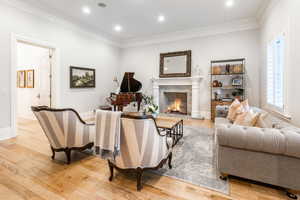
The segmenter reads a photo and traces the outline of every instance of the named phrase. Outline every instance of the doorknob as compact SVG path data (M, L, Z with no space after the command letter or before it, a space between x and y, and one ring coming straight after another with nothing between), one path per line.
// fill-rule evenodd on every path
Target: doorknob
M39 95L38 93L37 98L40 99L41 97L40 93Z

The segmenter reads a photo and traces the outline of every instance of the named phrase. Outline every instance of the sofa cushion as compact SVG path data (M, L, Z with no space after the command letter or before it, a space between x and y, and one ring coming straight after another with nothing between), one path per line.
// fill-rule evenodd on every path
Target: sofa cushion
M223 124L216 127L217 140L220 145L239 149L255 151L276 154L284 155L289 156L300 158L300 134L296 132L292 131L287 131L275 129L264 128L250 127L246 127L234 125L227 125Z

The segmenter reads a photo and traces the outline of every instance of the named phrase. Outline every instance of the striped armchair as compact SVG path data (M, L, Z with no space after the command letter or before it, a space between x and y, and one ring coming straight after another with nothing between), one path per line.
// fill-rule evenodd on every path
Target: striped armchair
M137 190L141 190L142 186L141 180L143 171L151 169L158 169L162 167L167 161L170 169L172 168L171 164L172 156L172 138L167 137L166 134L161 134L164 132L160 132L156 125L155 119L150 116L141 117L127 116L122 116L121 121L120 148L120 155L115 158L115 160L108 160L108 163L111 174L109 180L112 181L113 177L113 172L114 168L121 171L129 171L137 173Z
M66 155L67 159L67 163L70 164L71 160L71 151L74 150L83 151L83 150L92 148L94 139L95 127L93 124L88 124L84 122L76 111L72 109L53 109L46 106L40 106L38 107L31 107L32 110L39 122L41 126L49 141L53 155L52 154L52 159L56 158L55 157L55 152L60 152L64 151Z

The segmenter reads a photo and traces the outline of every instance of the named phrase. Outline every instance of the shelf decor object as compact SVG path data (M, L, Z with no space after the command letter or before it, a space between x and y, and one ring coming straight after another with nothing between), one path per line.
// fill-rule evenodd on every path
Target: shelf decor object
M211 61L211 86L210 84L211 90L211 118L214 122L216 115L216 106L228 106L236 99L242 101L246 99L246 79L245 58L240 59L218 60Z

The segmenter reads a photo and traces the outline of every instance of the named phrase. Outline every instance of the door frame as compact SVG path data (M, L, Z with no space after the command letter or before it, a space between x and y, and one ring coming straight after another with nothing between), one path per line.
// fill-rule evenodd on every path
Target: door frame
M58 107L61 103L60 90L60 51L58 47L54 44L47 41L38 40L36 39L13 33L11 35L11 132L11 136L13 137L17 136L17 85L16 87L17 79L16 73L17 69L17 45L19 42L31 45L36 46L52 49L53 55L52 53L51 65L52 69L51 80L51 98L52 106Z

